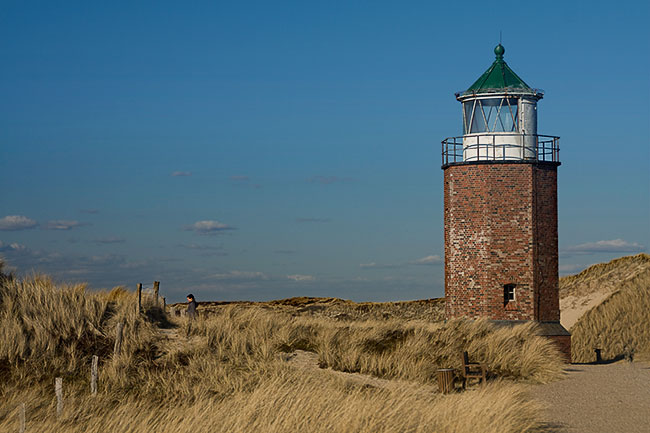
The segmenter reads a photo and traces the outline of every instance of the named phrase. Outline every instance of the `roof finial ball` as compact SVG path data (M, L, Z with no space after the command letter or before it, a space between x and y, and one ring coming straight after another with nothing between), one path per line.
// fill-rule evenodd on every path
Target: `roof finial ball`
M505 52L505 48L500 43L495 47L494 52L498 60L502 60Z

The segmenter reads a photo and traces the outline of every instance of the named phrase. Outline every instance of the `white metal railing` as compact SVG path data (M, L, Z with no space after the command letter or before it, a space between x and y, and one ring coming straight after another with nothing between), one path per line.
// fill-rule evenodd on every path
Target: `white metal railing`
M442 164L443 168L449 165L482 161L514 161L547 162L559 163L559 137L533 134L506 134L500 133L492 134L488 133L445 138L442 142Z

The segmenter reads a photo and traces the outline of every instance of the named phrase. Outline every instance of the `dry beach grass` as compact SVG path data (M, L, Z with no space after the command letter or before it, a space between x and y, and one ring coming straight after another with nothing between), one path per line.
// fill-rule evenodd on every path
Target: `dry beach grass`
M559 355L547 341L533 335L532 325L498 329L486 322L453 321L446 324L414 320L335 320L325 317L301 316L254 306L225 306L218 312L189 326L183 323L167 324L163 312L150 304L141 315L133 309L133 295L121 289L108 293L88 293L83 286L56 285L46 278L39 276L4 282L0 290L0 326L3 344L0 350L0 431L18 431L17 407L25 402L28 431L87 432L203 432L287 431L370 432L533 432L547 429L540 419L540 407L523 393L521 382L544 382L559 377L562 367ZM501 380L467 392L444 396L432 391L436 367L457 365L460 350L469 350L477 359L488 363ZM285 361L286 354L300 349L315 352L322 367L331 369L303 369ZM337 369L391 380L391 387L374 386L332 373ZM92 354L100 356L98 395L89 396L89 367ZM53 381L56 376L64 377L64 411L59 420L56 416ZM118 322L124 323L124 347L118 358L111 357L115 331Z
M572 337L572 353L574 362L594 362L594 348L601 348L604 360L610 360L619 357L639 357L650 360L650 268L630 279L626 279L618 286L616 291L601 303L583 315L571 329Z
M584 314L601 303L613 293L617 291L622 284L633 279L639 274L650 271L650 258L648 254L641 253L633 256L622 257L606 263L597 264L589 267L576 275L562 277L559 282L560 296L561 324L567 329L571 329Z

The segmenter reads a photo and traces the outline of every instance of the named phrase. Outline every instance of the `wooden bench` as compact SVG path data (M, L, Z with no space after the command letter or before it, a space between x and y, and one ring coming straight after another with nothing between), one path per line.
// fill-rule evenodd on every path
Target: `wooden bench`
M461 368L462 382L463 388L466 388L467 382L471 379L478 379L480 383L485 383L487 376L487 366L483 363L470 363L469 360L468 352L464 351L462 354L462 364Z

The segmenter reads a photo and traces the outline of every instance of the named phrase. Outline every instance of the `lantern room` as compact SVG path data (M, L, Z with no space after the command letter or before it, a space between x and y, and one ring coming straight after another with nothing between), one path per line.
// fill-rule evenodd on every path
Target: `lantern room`
M496 58L492 65L466 91L456 93L456 98L462 105L462 136L448 138L443 141L443 167L450 164L483 161L541 161L558 162L559 137L545 136L537 134L537 102L543 98L543 91L529 87L503 60L505 49L500 43L494 50Z

